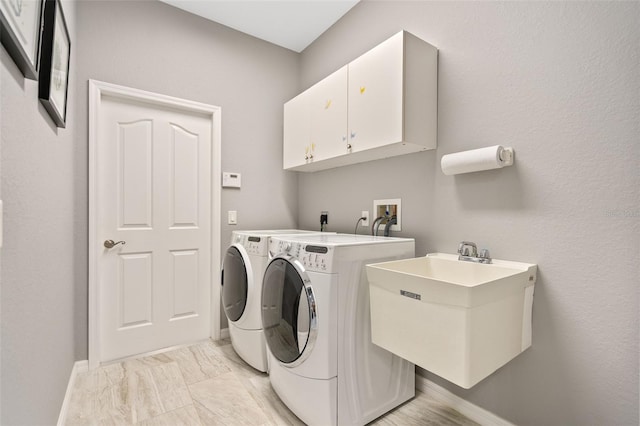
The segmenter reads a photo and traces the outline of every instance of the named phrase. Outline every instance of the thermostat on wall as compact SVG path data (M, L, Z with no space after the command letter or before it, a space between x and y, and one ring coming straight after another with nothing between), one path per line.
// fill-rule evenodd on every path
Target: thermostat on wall
M241 186L241 174L239 173L223 172L222 185L223 188L240 188Z

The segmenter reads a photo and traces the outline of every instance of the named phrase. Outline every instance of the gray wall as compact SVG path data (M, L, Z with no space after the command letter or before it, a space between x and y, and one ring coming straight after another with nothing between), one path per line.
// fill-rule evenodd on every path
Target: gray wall
M419 372L464 398L519 425L638 425L638 269L640 206L639 151L640 83L639 78L640 14L639 3L407 2L363 1L302 53L302 90L403 28L439 47L439 121L437 150L299 176L299 226L315 227L321 210L329 210L329 230L352 232L361 210L371 210L373 198L403 198L402 236L416 237L416 255L437 251L454 253L460 240L471 240L490 249L495 258L538 263L539 271L534 300L533 347L467 392L423 370ZM443 175L438 164L443 154L498 144L515 147L516 165L507 169L451 177Z
M222 106L222 170L242 173L242 190L222 190L221 249L227 246L233 227L226 225L226 210L238 210L238 229L295 227L297 218L297 179L295 174L282 171L282 104L297 93L299 85L299 55L158 2L84 1L64 4L72 36L71 76L68 129L56 129L37 100L37 83L24 79L5 51L1 50L2 70L2 196L5 203L1 317L2 321L2 424L52 424L56 422L74 361L87 359L88 120L88 78Z
M75 332L76 286L86 286L86 278L78 282L76 272L78 266L74 255L79 251L86 251L86 243L74 237L78 224L86 223L86 210L75 210L77 174L75 157L81 151L75 128L77 111L75 70L79 61L74 50L76 41L76 3L62 1L72 44L71 69L68 99L68 128L58 130L38 100L38 83L24 78L4 49L0 47L1 137L2 152L1 167L1 192L4 203L4 244L2 249L1 294L1 424L53 424L57 420L72 366L77 358L77 342Z
M282 104L295 95L299 86L299 55L295 53L190 14L163 3L152 1L90 1L78 3L78 87L80 105L87 105L88 78L207 103L222 107L222 170L242 173L242 189L222 189L222 208L221 249L226 250L233 229L288 228L297 226L297 179L295 173L282 171ZM87 109L78 113L78 133L81 137L82 154L76 157L79 181L83 187L77 190L76 208L83 211L87 210ZM87 286L81 286L76 289L82 305L78 307L79 344L84 349L77 357L86 359ZM238 210L238 224L232 227L226 224L228 210ZM82 253L77 260L79 274L86 275L86 254ZM86 242L86 221L78 230L79 238ZM221 313L222 328L226 327L226 317Z

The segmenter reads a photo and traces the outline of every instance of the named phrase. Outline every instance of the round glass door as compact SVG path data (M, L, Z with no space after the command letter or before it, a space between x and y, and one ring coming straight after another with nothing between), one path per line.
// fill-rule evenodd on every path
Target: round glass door
M223 261L221 286L223 307L227 318L231 321L237 321L242 315L246 306L248 290L248 279L247 270L243 256L239 249L234 246L230 246L226 253Z
M301 364L311 352L317 333L317 321L315 297L308 277L299 261L289 256L283 256L272 259L265 272L263 281L262 298L262 319L265 338L271 352L280 362L292 367Z

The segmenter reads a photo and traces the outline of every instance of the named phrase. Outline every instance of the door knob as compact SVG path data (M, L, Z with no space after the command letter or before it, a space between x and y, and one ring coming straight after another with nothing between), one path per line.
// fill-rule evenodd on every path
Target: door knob
M104 247L110 249L119 244L121 244L123 245L127 243L125 241L121 241L115 242L112 240L105 240L104 243Z

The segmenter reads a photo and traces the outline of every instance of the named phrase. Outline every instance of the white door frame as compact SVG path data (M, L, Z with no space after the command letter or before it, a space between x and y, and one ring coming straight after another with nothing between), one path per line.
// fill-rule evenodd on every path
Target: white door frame
M211 315L210 335L215 340L220 339L220 295L219 286L215 285L216 277L220 276L221 255L220 251L221 187L221 108L219 107L131 88L89 79L89 239L89 278L88 301L88 360L90 369L98 367L100 362L99 286L97 248L101 243L97 237L97 217L98 207L96 166L97 162L98 120L101 111L103 97L127 99L159 106L164 106L209 116L212 124L211 158L212 172L212 189L211 264Z

